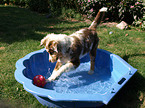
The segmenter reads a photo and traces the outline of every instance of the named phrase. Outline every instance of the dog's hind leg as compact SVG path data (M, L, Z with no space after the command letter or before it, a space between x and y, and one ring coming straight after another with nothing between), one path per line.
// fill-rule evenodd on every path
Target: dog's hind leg
M90 60L91 62L90 71L88 71L88 74L92 75L94 73L95 65L96 52L97 50L98 44L94 45L92 49L89 54L90 54Z

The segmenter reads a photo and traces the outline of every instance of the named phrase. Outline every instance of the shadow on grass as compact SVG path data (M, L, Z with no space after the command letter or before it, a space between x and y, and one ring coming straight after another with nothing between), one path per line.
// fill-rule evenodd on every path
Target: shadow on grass
M145 54L133 54L131 55L124 55L123 58L127 63L129 58L130 57L141 56L145 56Z
M29 11L29 10L22 8L15 7L9 6L10 7L0 6L0 41L4 43L12 44L14 42L21 41L19 42L31 39L36 40L40 40L48 33L62 33L63 31L70 30L76 30L79 28L86 27L84 26L69 26L72 24L79 23L77 22L72 22L66 21L56 18L47 18L46 15L44 15ZM68 29L67 25L68 23L69 27ZM52 28L54 27L52 26L58 26L56 27ZM64 23L64 27L63 25ZM60 25L62 26L59 26Z

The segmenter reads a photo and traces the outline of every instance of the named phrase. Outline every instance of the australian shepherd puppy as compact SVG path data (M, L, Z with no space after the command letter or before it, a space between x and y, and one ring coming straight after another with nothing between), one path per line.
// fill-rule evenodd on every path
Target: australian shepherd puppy
M46 50L49 54L49 61L53 63L53 62L57 62L52 74L46 81L50 82L54 80L60 76L63 72L67 72L78 67L80 64L80 58L81 58L89 52L90 56L91 65L90 69L91 70L87 73L91 75L94 73L95 62L96 52L99 40L96 30L97 26L100 22L104 15L107 10L108 9L104 7L100 9L97 15L91 25L87 28L82 29L68 36L64 34L49 34L41 40L41 45L44 45L46 49Z

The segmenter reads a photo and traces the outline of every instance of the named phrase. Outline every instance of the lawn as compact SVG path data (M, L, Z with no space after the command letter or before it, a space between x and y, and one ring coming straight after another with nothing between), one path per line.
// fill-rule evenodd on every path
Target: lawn
M39 46L41 39L48 33L61 33L70 34L79 29L90 25L90 23L82 21L68 20L63 20L59 18L47 18L45 14L39 14L28 10L24 8L20 8L12 6L0 6L0 106L4 106L13 107L43 108L43 106L29 93L24 90L22 84L18 83L14 78L15 64L17 60L23 57L27 54L40 49L43 48ZM134 67L138 69L137 73L130 80L119 92L111 101L106 107L109 108L145 108L145 32L138 29L125 30L121 30L115 27L111 27L107 25L103 24L97 28L98 34L100 39L99 48L107 50L120 56L126 61ZM110 30L114 33L109 34Z

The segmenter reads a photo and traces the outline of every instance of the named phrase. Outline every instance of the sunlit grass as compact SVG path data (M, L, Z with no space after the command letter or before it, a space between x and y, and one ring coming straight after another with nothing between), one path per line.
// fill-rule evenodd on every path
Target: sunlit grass
M2 103L5 104L8 102L12 105L9 106L15 106L28 107L37 108L35 107L41 108L43 107L32 95L24 90L22 84L20 84L14 79L15 64L17 60L23 57L27 54L40 49L43 48L39 46L41 39L48 33L64 33L68 35L72 33L81 28L89 26L89 24L82 21L68 21L62 20L58 18L48 18L44 15L29 11L29 10L22 8L7 6L0 6L0 100L6 101ZM130 64L134 67L138 69L137 73L115 97L108 105L112 108L126 108L128 107L133 108L142 107L145 100L145 64L144 66L145 58L145 32L141 31L129 30L121 30L114 27L110 27L103 25L98 27L98 35L100 39L99 48L107 50L120 56ZM113 34L109 34L110 31ZM141 99L139 99L142 98L142 102ZM139 97L142 96L144 97ZM10 103L15 103L13 104Z

